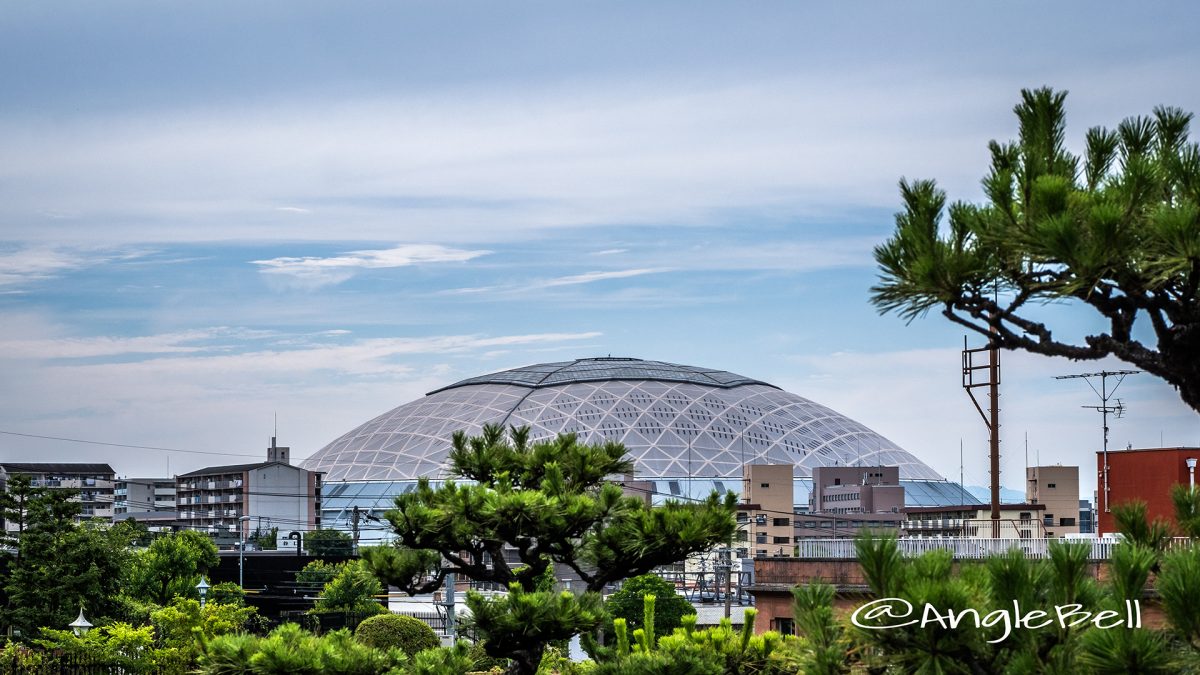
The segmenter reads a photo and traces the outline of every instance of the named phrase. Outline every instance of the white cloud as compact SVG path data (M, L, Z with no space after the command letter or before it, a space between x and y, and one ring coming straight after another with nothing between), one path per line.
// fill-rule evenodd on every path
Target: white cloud
M533 280L528 282L478 287L469 287L450 289L438 293L444 295L465 295L495 292L510 295L517 295L549 288L582 285L608 280L629 278L651 274L656 274L672 271L667 268L642 268L625 270L597 271L559 277Z
M30 247L8 253L0 253L0 289L26 284L35 281L50 278L71 270L81 268L93 263L94 259L65 249L52 247Z
M659 273L671 271L665 268L645 268L643 269L634 269L610 271L599 271L561 277L546 280L535 286L546 287L552 287L584 284L613 279L620 279Z
M351 251L335 257L281 257L251 262L259 266L262 273L273 278L281 279L286 286L306 289L310 289L342 282L350 278L360 270L402 267L423 264L467 261L491 253L485 250L467 250L429 244L403 245L388 249Z

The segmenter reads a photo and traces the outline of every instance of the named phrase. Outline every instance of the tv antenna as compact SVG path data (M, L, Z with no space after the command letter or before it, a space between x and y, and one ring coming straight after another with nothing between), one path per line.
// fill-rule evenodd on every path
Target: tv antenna
M1130 370L1109 371L1105 370L1100 372L1071 375L1055 376L1057 380L1072 379L1084 379L1100 399L1100 405L1086 406L1081 407L1096 410L1102 414L1103 449L1103 463L1101 474L1103 489L1104 512L1110 512L1109 503L1109 473L1108 450L1109 434L1108 417L1111 413L1118 419L1122 418L1126 409L1120 399L1113 399L1114 394L1126 376L1140 373L1142 371ZM1108 378L1116 378L1116 382L1110 392L1107 386ZM1101 386L1098 390L1093 383L1093 378L1100 378ZM1110 401L1115 401L1115 405L1110 405Z

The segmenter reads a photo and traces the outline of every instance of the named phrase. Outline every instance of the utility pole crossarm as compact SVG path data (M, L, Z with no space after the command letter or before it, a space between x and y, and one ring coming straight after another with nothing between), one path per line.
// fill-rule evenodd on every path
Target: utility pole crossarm
M1102 444L1103 464L1101 472L1104 512L1110 512L1109 495L1109 473L1108 450L1109 434L1108 417L1110 413L1115 415L1119 420L1122 416L1125 410L1123 403L1117 398L1115 406L1110 406L1109 402L1126 376L1141 373L1137 370L1125 370L1111 371L1103 370L1099 372L1070 375L1055 376L1056 380L1079 379L1084 379L1100 399L1100 406L1080 406L1096 410L1102 414ZM1109 377L1116 377L1116 382L1111 391L1107 388L1107 382ZM1092 378L1100 378L1101 386L1098 391L1092 382Z

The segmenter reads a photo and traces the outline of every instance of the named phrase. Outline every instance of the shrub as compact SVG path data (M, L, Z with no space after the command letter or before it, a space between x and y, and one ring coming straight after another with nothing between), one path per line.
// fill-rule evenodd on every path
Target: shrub
M380 649L398 647L411 656L423 650L439 647L440 643L438 636L427 624L413 617L388 613L369 617L361 622L355 632L355 636L358 641L368 646Z

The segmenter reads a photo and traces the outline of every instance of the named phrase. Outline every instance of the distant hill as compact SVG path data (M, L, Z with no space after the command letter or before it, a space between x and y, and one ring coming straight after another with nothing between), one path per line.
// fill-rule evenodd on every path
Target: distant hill
M1025 501L1025 494L1020 491L1011 489L1001 486L1000 493L1001 503L1021 503ZM982 486L966 486L966 490L975 497L985 503L990 503L990 488Z

